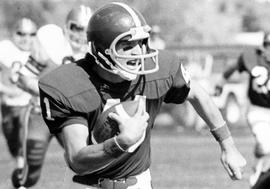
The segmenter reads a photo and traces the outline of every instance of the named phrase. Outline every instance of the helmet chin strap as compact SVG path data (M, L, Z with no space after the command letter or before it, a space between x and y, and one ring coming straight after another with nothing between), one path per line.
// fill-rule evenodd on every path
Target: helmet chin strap
M98 59L96 56L91 53L95 58L97 64L104 69L109 72L115 74L119 76L125 80L131 81L136 79L137 77L137 75L135 74L129 73L125 71L120 68L115 67L102 53L98 52L98 56L103 59L106 63L108 66L109 64L110 69L106 68Z
M122 78L129 81L135 80L137 77L137 75L136 74L132 74L127 72L123 70L116 70L118 71L118 75Z

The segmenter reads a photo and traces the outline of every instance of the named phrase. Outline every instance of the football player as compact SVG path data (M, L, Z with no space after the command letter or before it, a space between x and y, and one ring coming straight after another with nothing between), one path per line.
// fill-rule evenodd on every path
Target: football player
M167 51L158 51L148 46L151 29L141 14L126 4L116 2L107 4L94 12L89 22L87 32L87 38L92 52L87 54L85 58L78 61L74 64L63 65L43 77L39 80L40 96L42 115L51 133L59 137L64 145L66 162L75 173L72 183L65 184L64 188L95 188L110 189L135 188L152 189L150 170L150 136L155 118L163 102L179 104L189 100L209 126L213 135L219 143L221 148L221 160L231 179L242 179L242 170L246 162L235 146L231 135L226 124L217 108L204 90L191 80L187 72L175 54ZM119 127L119 134L100 143L96 143L92 138L91 133L100 114L106 109L114 104L129 100L139 100L139 105L134 116L122 116L115 113L109 114L110 118L115 120Z
M64 33L66 37L67 41L67 46L70 50L71 54L63 59L63 64L66 64L75 60L77 60L83 58L88 50L88 48L86 36L86 30L88 22L92 14L92 12L91 8L83 5L79 5L81 6L75 7L68 13L68 14L66 18L64 29Z
M2 94L2 101L1 105L3 118L2 123L3 133L6 139L8 147L10 153L17 161L18 167L21 158L19 153L20 149L19 130L23 124L23 113L31 97L31 95L17 87L13 82L11 82L10 78L17 68L26 63L29 55L31 47L36 36L37 26L31 19L27 18L22 18L17 21L12 29L12 36L11 40L4 40L0 42L0 64L2 69L1 74L1 85L0 90Z
M21 168L17 168L13 173L12 179L14 187L31 187L35 185L39 179L44 160L45 154L48 146L51 140L52 136L48 131L42 118L40 112L39 102L37 100L39 93L37 82L39 77L55 68L62 63L69 63L81 58L86 52L87 48L86 34L87 23L84 21L88 21L91 15L91 9L82 5L79 8L75 7L69 13L67 17L66 36L64 34L61 28L53 24L44 25L37 31L37 39L31 49L31 55L28 60L27 64L22 66L17 72L18 78L16 82L19 87L33 95L29 107L28 127L26 139L26 147L27 151L26 155L27 159L26 165Z
M38 87L37 83L38 77L45 74L58 66L48 56L47 51L42 43L41 39L46 38L47 35L51 35L51 32L60 39L58 34L56 30L47 29L48 26L42 26L37 32L37 36L35 40L33 40L33 44L30 50L30 54L26 63L20 65L12 75L12 81L17 84L18 87L27 92L31 95L30 101L28 102L21 118L23 122L23 128L20 133L21 146L21 150L22 158L20 162L21 165L16 167L12 175L12 183L15 188L21 188L30 187L36 184L40 176L41 170L43 163L45 154L50 140L52 136L45 127L44 124L45 124L41 116L40 112L38 97ZM37 55L39 60L44 60L41 62L37 62L36 59ZM57 43L57 41L52 41L51 39L50 43ZM58 31L62 32L60 27ZM48 40L45 41L49 44Z
M87 43L86 38L86 34L82 35L81 34L86 32L86 25L85 20L89 20L91 13L90 8L82 5L79 7L72 8L67 17L67 24L70 25L66 31L69 35L65 36L61 28L53 24L44 25L37 31L37 39L31 49L31 53L27 63L19 68L16 73L17 75L17 85L24 90L32 94L31 102L28 106L28 116L27 121L28 125L27 132L25 148L27 152L25 155L27 160L22 168L15 169L12 176L13 185L16 187L32 187L38 182L43 164L46 151L51 140L52 136L48 131L42 118L40 112L39 102L37 97L39 96L38 83L38 78L55 68L64 62L66 63L72 62L85 55ZM67 61L66 57L71 57L68 62Z
M254 153L257 159L257 163L254 174L250 178L250 184L253 189L270 188L270 170L269 172L270 164L270 120L269 116L270 110L270 82L269 78L270 72L270 34L265 32L262 46L258 48L250 49L243 52L239 57L237 63L225 70L222 76L218 82L216 86L216 90L218 94L220 94L224 85L233 73L237 71L241 73L246 73L249 75L248 88L248 97L250 102L250 106L246 116L252 133L254 136L256 143Z

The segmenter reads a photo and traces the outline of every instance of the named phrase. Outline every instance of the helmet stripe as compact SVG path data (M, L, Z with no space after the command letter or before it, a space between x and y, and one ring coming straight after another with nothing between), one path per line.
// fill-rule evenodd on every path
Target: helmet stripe
M89 20L92 15L92 11L91 8L83 5L80 5L80 11L81 17L83 20L81 21L85 22L82 24L87 25Z
M89 17L91 14L91 9L89 7L82 5L80 7L81 11L84 16L85 17Z
M115 2L112 3L115 4L116 4L122 7L130 14L133 19L133 20L135 23L136 27L142 26L141 20L140 19L134 10L127 5L123 3Z
M31 25L32 23L32 21L31 20L27 18L23 18L22 21L25 25Z

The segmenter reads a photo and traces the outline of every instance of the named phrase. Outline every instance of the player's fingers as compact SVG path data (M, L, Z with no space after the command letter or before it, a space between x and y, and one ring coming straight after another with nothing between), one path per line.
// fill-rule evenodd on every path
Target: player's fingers
M234 176L233 172L228 163L226 160L226 159L222 154L221 160L222 164L229 175L231 179L235 179L233 178Z
M119 124L122 122L122 117L120 116L116 113L112 112L111 111L108 115L108 117L114 120Z
M231 169L229 167L227 163L224 163L222 160L222 163L224 167L228 173L231 178L233 178L233 173Z
M145 99L142 97L138 99L138 108L136 114L137 115L143 115L145 111Z
M228 166L232 173L233 174L232 177L234 180L238 180L242 179L243 171L243 169L245 165L244 163L246 162L243 161L238 163L240 164L238 165L231 165L229 164Z
M233 176L234 179L238 180L242 179L242 173L241 169L237 168L235 168L232 170Z

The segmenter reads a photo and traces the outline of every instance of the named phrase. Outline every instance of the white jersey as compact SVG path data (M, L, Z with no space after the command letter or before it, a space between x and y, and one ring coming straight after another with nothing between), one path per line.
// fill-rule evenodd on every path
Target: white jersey
M83 51L78 52L74 52L62 28L54 24L48 24L43 26L39 29L37 33L37 37L44 48L49 57L53 60L52 61L59 65L68 63L70 62L70 58L74 61L78 60L84 57L88 50L89 46L85 45L84 53Z
M37 37L45 51L52 61L58 65L64 64L66 59L72 58L72 60L76 60L80 59L84 57L86 52L84 53L74 53L63 31L59 26L52 24L48 24L41 27L37 32ZM9 40L5 40L0 42L0 61L5 67L9 68L11 72L16 73L14 72L19 72L20 74L25 75L30 77L34 77L38 78L39 71L32 63L29 58L30 52L25 51L21 51L20 49L16 47L14 43ZM10 106L23 106L28 104L30 99L32 95L20 89L19 89L15 84L11 86L14 88L16 87L16 91L19 91L19 94L13 97L5 95L3 97L3 103Z
M62 28L54 24L48 24L43 26L39 29L37 33L37 37L48 55L55 64L61 65L63 62L63 58L68 56L72 56L72 51L69 45L67 44L65 35L64 34Z
M4 41L0 41L0 62L5 66L12 72L12 68L16 65L24 65L27 61L30 54L30 52L20 50L14 43L9 40L2 40ZM16 87L17 95L12 97L5 95L3 95L3 103L9 106L23 106L27 105L31 97L32 96L28 93L18 88L15 84L10 87Z

